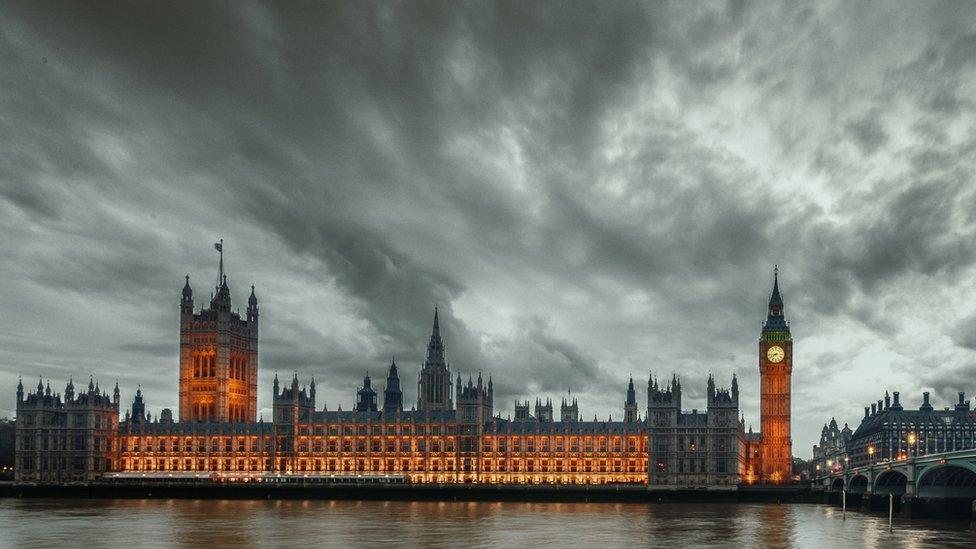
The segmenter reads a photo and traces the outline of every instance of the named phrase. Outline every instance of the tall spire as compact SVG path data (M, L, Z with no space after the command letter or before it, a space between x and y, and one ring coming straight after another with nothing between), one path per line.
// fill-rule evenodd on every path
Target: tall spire
M435 306L434 316L433 323L432 338L435 337L439 338L440 336L439 327L438 308L436 304Z
M763 326L763 332L784 332L789 333L789 327L785 320L784 309L784 302L778 286L778 264L774 268L774 285L769 299L767 319Z
M384 412L391 414L402 411L402 392L400 388L400 381L398 376L398 372L394 357L392 357L388 375L384 392L384 399L383 408Z
M778 308L782 312L783 302L778 285L778 265L774 265L774 284L769 303L769 308L772 313L774 308Z
M427 362L433 364L442 364L445 360L443 343L440 334L438 309L435 305L432 333L428 344L427 355Z

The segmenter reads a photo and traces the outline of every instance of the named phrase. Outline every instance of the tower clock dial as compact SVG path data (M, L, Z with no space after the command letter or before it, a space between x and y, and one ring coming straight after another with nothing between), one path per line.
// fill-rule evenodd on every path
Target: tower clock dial
M774 346L769 347L766 354L769 362L773 363L777 363L781 362L784 358L785 354L783 348L777 345L772 345Z

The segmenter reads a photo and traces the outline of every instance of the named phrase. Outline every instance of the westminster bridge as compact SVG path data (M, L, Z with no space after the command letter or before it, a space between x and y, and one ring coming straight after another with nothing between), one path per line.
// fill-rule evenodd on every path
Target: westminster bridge
M976 517L976 448L950 452L908 457L904 459L881 462L855 467L841 468L815 480L814 485L820 489L831 494L830 500L839 503L842 497L846 505L887 509L890 495L896 508L904 515L914 515L913 508L926 507L932 509L942 507L941 515L947 510Z

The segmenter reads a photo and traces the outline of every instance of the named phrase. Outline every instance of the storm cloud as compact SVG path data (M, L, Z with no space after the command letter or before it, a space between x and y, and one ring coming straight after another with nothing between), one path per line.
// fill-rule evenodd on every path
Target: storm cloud
M260 408L268 411L273 373L312 377L329 407L349 406L365 372L379 379L395 355L409 404L437 304L450 364L463 375L491 374L497 391L496 412L507 416L515 399L578 396L583 416L620 417L628 378L681 376L688 407L703 408L704 383L711 371L722 386L738 373L746 420L758 427L758 337L776 264L795 338L794 451L806 457L828 416L856 424L863 405L897 389L908 407L926 389L947 400L972 387L976 323L976 119L976 7L968 3L820 3L816 7L757 3L334 2L325 4L215 3L48 4L6 3L0 16L0 381L12 398L0 401L0 415L11 414L17 376L43 377L59 388L69 376L120 382L127 401L141 383L152 411L177 406L178 298L187 273L199 305L217 280L213 242L222 237L235 308L255 284L261 310Z

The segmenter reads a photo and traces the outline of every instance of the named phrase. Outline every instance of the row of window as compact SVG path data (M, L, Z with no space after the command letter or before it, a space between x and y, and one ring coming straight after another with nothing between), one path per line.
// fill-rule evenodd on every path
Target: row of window
M429 460L390 459L297 459L294 465L297 472L353 473L362 472L376 473L433 472L470 472L523 473L527 472L574 473L619 473L646 474L646 462L642 460L596 460L590 459L568 460L493 460L489 459L478 462L474 460L433 459ZM290 470L292 466L291 460L280 458L275 459L219 458L159 458L126 458L123 463L126 471L206 471L211 470L234 471L267 471L276 465L276 470Z
M643 438L630 437L626 442L614 438L612 445L604 438L597 439L584 438L581 445L579 437L572 437L567 441L560 437L552 445L548 439L537 441L533 439L523 440L517 437L512 439L491 437L482 440L466 438L461 438L460 451L473 452L481 451L487 453L506 453L510 450L515 453L528 453L573 452L598 453L644 452L646 447ZM325 439L299 439L298 450L302 452L342 451L373 452L426 452L454 452L457 448L456 437L408 438L357 437L352 439L343 436ZM246 451L257 452L262 446L265 452L271 452L271 437L263 437L263 445L257 437L210 437L209 446L203 437L186 437L182 439L167 437L125 437L123 445L127 451L177 451L218 452ZM280 437L278 448L291 450L293 440L289 437Z

